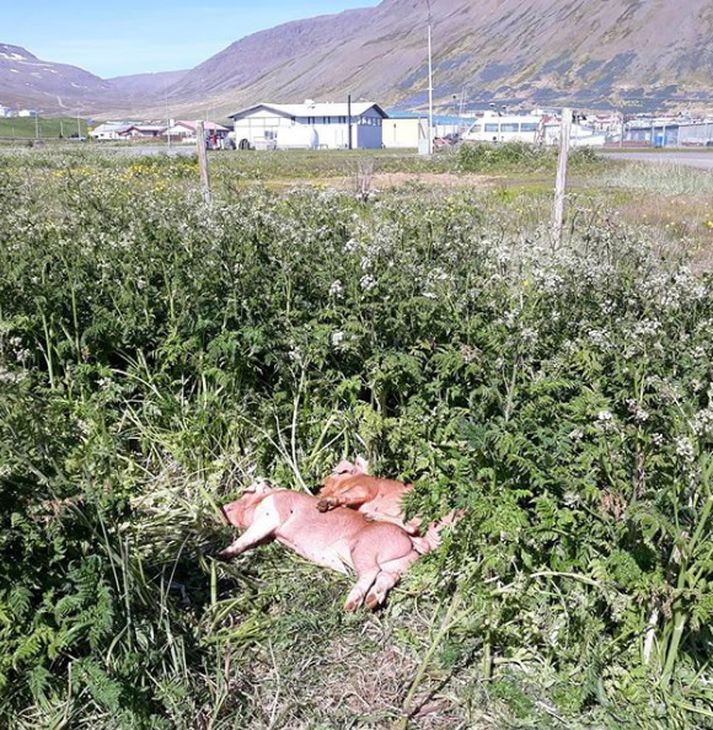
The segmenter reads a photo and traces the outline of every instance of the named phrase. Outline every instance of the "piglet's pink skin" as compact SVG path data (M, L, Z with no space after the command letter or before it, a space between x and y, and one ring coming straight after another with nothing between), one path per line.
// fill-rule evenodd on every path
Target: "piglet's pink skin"
M417 535L421 520L417 518L404 522L403 496L413 489L413 485L394 480L381 478L368 474L368 463L358 457L356 462L343 461L338 464L333 473L326 477L318 494L319 500L316 507L321 511L327 511L342 506L357 509L370 520L390 522L401 527L413 535Z
M337 465L331 475L326 478L318 495L317 509L322 512L343 506L360 511L368 520L387 522L397 525L413 536L416 549L420 550L424 540L430 550L437 548L441 541L440 534L444 528L454 526L464 516L464 510L453 510L443 517L423 527L421 517L415 517L406 522L403 507L403 496L413 489L413 484L368 475L368 462L358 456L354 463L344 460ZM418 534L424 534L423 540L419 541Z
M240 499L225 506L223 510L230 523L246 530L237 540L220 553L220 557L228 559L236 556L262 542L275 539L311 562L344 573L351 569L357 574L357 582L349 593L344 607L346 611L354 611L363 604L372 609L384 602L387 593L397 582L401 576L420 555L431 550L433 546L428 535L424 538L413 537L396 525L384 522L370 522L359 512L341 507L322 513L316 508L318 499L312 495L281 489L275 489L264 482L258 482L244 492Z

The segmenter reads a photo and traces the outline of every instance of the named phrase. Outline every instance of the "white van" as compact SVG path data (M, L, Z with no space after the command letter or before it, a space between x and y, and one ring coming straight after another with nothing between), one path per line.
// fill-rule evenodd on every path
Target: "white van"
M540 115L499 115L495 113L489 112L474 123L462 136L463 141L470 142L520 142L535 143L543 141L544 131L544 117Z

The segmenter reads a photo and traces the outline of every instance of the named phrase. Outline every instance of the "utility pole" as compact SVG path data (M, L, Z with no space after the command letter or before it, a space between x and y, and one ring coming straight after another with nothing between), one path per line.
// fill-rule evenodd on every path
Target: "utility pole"
M35 111L35 130L36 134L35 136L36 140L39 140L39 113Z
M465 87L463 87L461 92L460 99L458 117L459 115L459 134L465 131L466 126L464 123L465 92Z
M433 151L433 91L432 68L432 48L431 25L431 11L430 0L427 0L428 16L427 37L428 35L428 94L429 114L428 145L428 154L431 155Z
M352 131L352 115L351 94L349 94L347 99L348 123L348 149L351 150L353 149Z
M171 135L170 133L171 121L169 117L168 98L168 94L165 88L165 108L167 127L167 146L170 151L171 147Z

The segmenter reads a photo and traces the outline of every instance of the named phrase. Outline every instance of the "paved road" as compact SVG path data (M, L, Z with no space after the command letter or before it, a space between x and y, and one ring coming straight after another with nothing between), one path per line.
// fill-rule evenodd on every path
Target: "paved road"
M651 162L672 164L688 166L709 170L713 170L713 151L709 152L698 151L644 152L626 152L628 151L617 152L605 151L606 156L611 158L632 161Z

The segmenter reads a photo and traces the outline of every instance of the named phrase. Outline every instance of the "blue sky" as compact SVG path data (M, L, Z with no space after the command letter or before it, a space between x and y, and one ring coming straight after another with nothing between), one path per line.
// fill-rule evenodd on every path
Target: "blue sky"
M129 74L191 68L245 35L291 20L338 12L345 9L378 5L378 0L307 0L299 3L286 0L259 1L239 0L210 0L206 3L181 0L166 1L126 0L119 2L77 2L73 0L39 0L28 4L7 1L0 12L0 43L22 46L44 60L76 65L104 78Z

